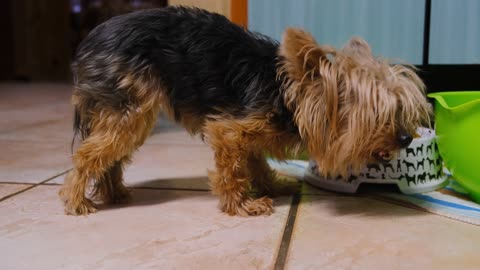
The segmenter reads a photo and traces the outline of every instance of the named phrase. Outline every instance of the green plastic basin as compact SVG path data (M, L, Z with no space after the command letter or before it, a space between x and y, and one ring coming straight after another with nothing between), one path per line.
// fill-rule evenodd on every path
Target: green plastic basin
M428 96L435 99L435 117L437 140L439 151L447 167L454 177L470 194L473 199L480 204L480 91L461 91L459 92L442 92L429 94Z

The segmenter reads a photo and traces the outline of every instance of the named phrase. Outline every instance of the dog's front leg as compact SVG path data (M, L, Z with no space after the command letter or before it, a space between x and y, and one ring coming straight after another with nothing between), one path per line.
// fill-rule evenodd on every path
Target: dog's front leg
M219 125L215 131L208 134L208 141L215 153L216 171L209 171L210 182L213 193L219 197L221 210L231 215L247 216L268 215L273 212L273 200L267 197L252 198L249 189L254 176L249 169L248 164L249 158L251 154L250 144L241 133L235 131Z

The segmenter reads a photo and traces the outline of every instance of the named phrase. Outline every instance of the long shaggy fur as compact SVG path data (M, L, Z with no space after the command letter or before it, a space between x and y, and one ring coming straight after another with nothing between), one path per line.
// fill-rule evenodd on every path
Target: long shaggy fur
M287 29L281 44L262 35L250 32L229 22L225 17L202 10L179 7L142 11L116 17L95 28L80 45L73 64L74 82L73 102L75 109L74 127L82 141L73 154L74 169L68 175L60 194L65 203L65 209L68 214L86 214L96 211L96 202L124 202L129 200L128 191L123 184L122 170L134 151L146 140L160 111L184 126L190 134L200 134L215 152L216 169L209 173L213 192L219 197L221 210L232 215L252 215L269 214L273 211L271 198L266 197L254 198L248 191L253 184L262 195L273 188L274 175L265 162L265 154L269 153L280 159L285 159L288 153L307 149L325 174L343 173L350 169L358 169L381 153L392 152L406 145L398 142L399 135L413 135L417 127L428 121L430 111L423 92L423 84L410 66L392 65L383 60L373 57L368 46L362 39L354 38L341 49L318 45L309 33L296 29ZM90 198L85 194L92 183L93 189Z
M374 57L367 43L359 38L353 38L340 50L327 46L319 46L310 34L298 29L288 29L285 33L279 52L283 59L280 63L279 75L286 75L283 84L285 104L292 111L301 136L305 139L309 151L318 162L324 173L345 173L348 168L359 171L377 150L392 152L399 148L395 142L399 133L414 134L418 127L429 123L430 107L424 98L424 85L411 66L391 65L383 59Z

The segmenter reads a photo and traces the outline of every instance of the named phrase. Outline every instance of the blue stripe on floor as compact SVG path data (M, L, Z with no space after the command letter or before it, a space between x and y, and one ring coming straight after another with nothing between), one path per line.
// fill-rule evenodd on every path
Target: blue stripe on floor
M417 194L416 195L412 195L413 197L426 201L438 204L444 206L458 209L462 210L466 210L471 211L480 212L480 208L477 208L463 205L438 199L432 197L427 195Z

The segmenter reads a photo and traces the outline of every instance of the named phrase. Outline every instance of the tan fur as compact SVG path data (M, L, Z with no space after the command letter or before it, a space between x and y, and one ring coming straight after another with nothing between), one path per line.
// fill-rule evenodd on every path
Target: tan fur
M280 158L285 158L288 151L300 150L299 139L281 131L274 129L268 122L267 116L251 116L243 119L232 119L228 117L217 117L206 123L204 129L205 140L213 149L215 154L216 170L209 173L213 193L219 196L221 210L229 214L244 216L252 215L271 214L273 210L272 200L267 197L262 197L257 199L251 198L248 191L253 183L262 195L273 189L273 173L266 163L263 155L263 151L269 152Z
M294 112L296 122L303 140L307 143L307 148L311 155L318 163L324 174L346 174L348 169L360 170L368 161L372 161L374 152L380 150L392 152L398 149L395 142L398 129L403 129L410 134L414 134L417 127L428 124L431 110L424 95L424 85L410 66L392 65L385 60L374 57L367 43L359 38L354 38L340 50L327 46L319 46L310 34L298 29L286 29L279 53L284 58L279 68L279 74L289 77L284 83L286 105Z
M136 80L129 79L127 74L120 87L131 94L135 99L135 104L131 104L127 111L121 112L107 108L96 108L99 110L83 113L89 115L90 121L90 134L79 146L72 158L75 167L67 176L63 187L59 193L65 202L65 210L67 214L80 215L95 212L95 204L84 195L91 180L95 181L92 198L101 200L105 202L121 202L128 201L129 197L127 189L123 186L121 169L124 163L128 162L133 151L141 145L149 135L159 112L163 99L161 95L162 91L149 91L154 87L158 87L159 83L138 75ZM81 109L83 103L78 100L74 92L73 103Z

